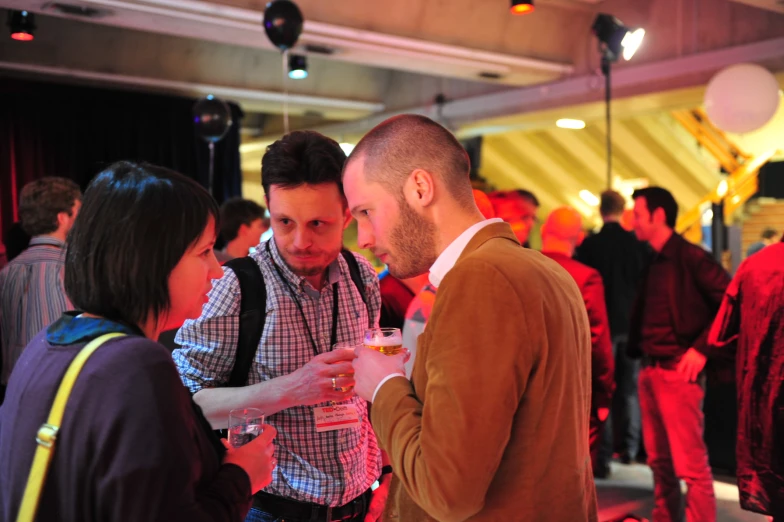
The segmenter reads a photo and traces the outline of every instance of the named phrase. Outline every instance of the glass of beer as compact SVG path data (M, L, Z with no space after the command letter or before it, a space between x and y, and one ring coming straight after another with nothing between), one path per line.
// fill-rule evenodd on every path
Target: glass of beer
M232 409L229 415L228 437L229 443L234 449L248 443L257 437L262 431L262 426L264 422L264 415L261 410L253 408Z
M372 328L365 331L364 345L385 355L396 355L401 352L403 343L402 334L399 328Z
M341 343L337 343L333 345L333 350L348 350L353 353L358 343L344 342ZM338 387L336 391L346 392L350 391L353 387ZM350 377L352 374L339 374L338 377Z

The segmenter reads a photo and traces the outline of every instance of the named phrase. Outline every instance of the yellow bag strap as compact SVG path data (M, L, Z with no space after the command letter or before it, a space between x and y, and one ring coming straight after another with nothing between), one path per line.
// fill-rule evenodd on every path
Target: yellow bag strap
M88 358L103 344L110 339L126 335L122 333L109 333L101 336L88 343L77 355L68 368L61 382L55 397L48 419L39 429L36 436L37 446L21 505L17 518L17 522L32 522L35 518L41 494L53 453L58 431L61 425L67 402L77 378Z

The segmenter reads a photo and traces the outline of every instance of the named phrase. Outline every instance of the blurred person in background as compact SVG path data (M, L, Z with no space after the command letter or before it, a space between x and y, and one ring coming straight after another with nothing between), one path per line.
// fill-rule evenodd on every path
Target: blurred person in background
M622 195L617 192L608 190L601 194L599 211L603 222L601 231L585 239L576 250L574 258L600 272L604 287L605 299L615 362L615 378L616 388L612 407L603 432L603 442L595 472L600 476L609 469L609 462L613 455L614 431L621 439L617 441L622 462L628 464L636 459L640 450L641 427L638 384L640 360L629 357L626 350L629 331L630 315L641 276L650 254L647 246L636 238L633 232L622 225L626 202Z
M599 456L604 425L609 415L615 385L614 374L614 361L605 302L605 294L601 276L598 271L572 258L576 247L580 244L584 235L581 216L574 208L562 207L552 211L542 227L542 253L563 267L576 282L584 301L590 328L591 340L591 408L589 441L594 477L605 478L609 475L609 459L600 461Z
M235 258L247 256L251 248L256 247L260 242L260 238L270 227L269 219L265 217L266 210L254 201L240 198L232 198L222 204L220 210L221 236L226 243L225 247L221 250L216 252L216 257L221 264Z
M536 213L540 205L538 200L532 192L522 189L517 190L501 191L492 192L489 196L493 206L495 215L510 224L514 233L521 245L530 247L530 235L534 225L537 221Z
M760 241L755 242L749 246L746 253L746 258L760 251L764 248L775 243L778 237L778 233L774 229L770 228L765 228L761 234Z
M718 354L736 352L736 375L739 418L736 448L737 462L737 475L741 506L747 510L772 516L774 522L784 522L784 261L784 244L781 240L743 261L728 288L720 309L708 336L708 342Z
M20 222L23 232L31 238L28 247L12 259L0 272L0 345L2 349L2 374L0 378L0 388L5 387L16 362L25 347L39 331L59 318L63 312L72 308L63 286L65 245L66 238L77 217L81 204L81 190L72 180L58 177L46 177L26 184L21 191L19 208Z
M634 192L635 233L638 239L647 242L656 253L643 274L631 316L627 350L631 357L643 358L638 385L644 442L654 479L655 506L653 513L654 522L680 520L682 499L680 481L687 484L686 507L686 520L712 522L716 521L716 501L707 449L704 439L704 415L702 410L706 379L703 371L710 351L707 342L708 333L730 280L728 274L710 253L691 243L674 231L679 207L671 193L662 187L648 187Z

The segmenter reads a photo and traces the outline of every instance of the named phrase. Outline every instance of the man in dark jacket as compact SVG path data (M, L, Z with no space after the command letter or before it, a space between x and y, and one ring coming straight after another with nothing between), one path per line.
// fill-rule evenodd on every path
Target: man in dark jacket
M609 468L609 461L612 456L614 431L623 437L621 461L628 464L635 459L640 447L641 426L637 382L639 375L640 361L627 356L626 349L629 330L630 313L641 275L649 254L646 245L638 240L633 233L626 230L619 224L626 204L623 196L616 191L606 191L601 194L600 212L604 225L598 234L586 238L576 251L575 259L597 270L601 275L604 284L606 304L615 361L615 378L616 388L613 407L605 425L603 447L599 454L598 463L594 470L597 476L607 475Z
M686 510L687 521L716 521L716 502L703 432L704 368L708 353L707 334L730 280L726 272L709 253L687 241L674 231L678 208L671 193L661 187L648 187L634 192L635 233L640 240L647 241L656 253L644 274L632 313L628 349L630 355L642 358L639 387L644 442L654 478L655 507L653 513L654 522L680 520L681 503L680 480L684 480L688 487Z
M584 301L590 325L591 343L592 390L589 440L591 457L595 476L607 476L606 464L598 461L603 425L608 417L615 385L614 376L614 362L610 337L610 330L607 317L604 288L599 272L571 258L577 244L581 241L583 234L581 217L577 211L568 207L562 207L551 212L542 228L543 254L560 264L570 274L577 284Z
M736 366L739 419L736 449L737 457L737 474L741 505L744 509L774 516L774 522L784 522L784 452L781 447L784 436L784 262L784 241L767 247L742 263L728 289L718 315L708 337L709 344L717 347L720 352L737 350Z

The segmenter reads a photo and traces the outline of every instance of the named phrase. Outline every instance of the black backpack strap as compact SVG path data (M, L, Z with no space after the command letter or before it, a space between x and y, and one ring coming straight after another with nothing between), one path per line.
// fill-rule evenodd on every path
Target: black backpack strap
M365 291L365 285L363 280L358 262L351 251L344 249L340 252L348 265L351 279L360 294L362 300L365 305L368 306L367 297Z
M240 310L239 331L235 362L231 375L226 387L240 387L246 385L251 367L262 336L266 318L266 299L267 293L262 273L256 261L250 257L243 257L231 260L224 265L232 270L237 277L239 283L241 298Z
M368 310L368 317L369 327L372 327L372 318L369 313L368 302L365 290L365 285L363 280L358 262L352 252L344 248L341 253L348 266L351 279L358 291L364 304Z

